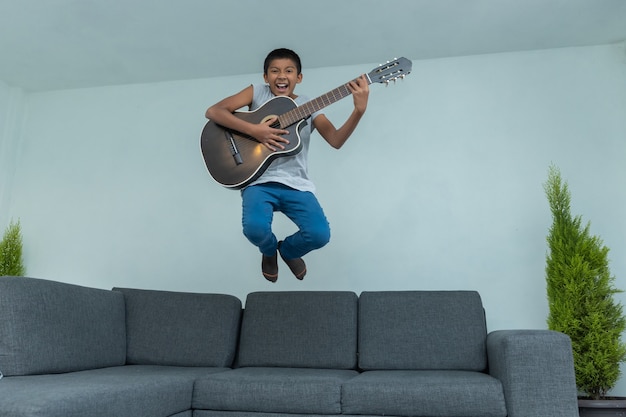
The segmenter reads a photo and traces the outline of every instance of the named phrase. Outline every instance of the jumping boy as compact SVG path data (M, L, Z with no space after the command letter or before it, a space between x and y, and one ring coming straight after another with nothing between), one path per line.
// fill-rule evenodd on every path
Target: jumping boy
M308 175L308 152L310 135L315 128L333 148L340 149L357 126L367 107L369 88L367 78L363 75L347 85L353 96L354 110L338 130L321 111L313 113L300 133L302 149L298 154L276 158L261 176L242 190L242 219L243 233L251 243L258 247L262 255L261 269L264 277L271 282L276 282L278 275L278 253L298 280L302 280L306 273L306 266L302 256L327 244L330 238L330 227L323 211L314 194L315 188ZM234 116L233 112L247 106L251 112L275 96L289 96L298 106L310 100L294 93L296 85L302 81L301 62L299 56L292 50L281 48L269 53L264 62L264 84L250 85L238 93L222 100L207 109L206 117L223 126L251 136L272 151L283 149L288 140L284 136L288 131L271 127L276 118L257 124L250 123ZM299 231L279 242L271 229L274 211L282 212L296 224Z

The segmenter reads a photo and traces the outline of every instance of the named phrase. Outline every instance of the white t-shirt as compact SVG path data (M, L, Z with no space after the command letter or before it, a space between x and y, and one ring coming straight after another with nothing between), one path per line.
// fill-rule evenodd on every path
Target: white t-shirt
M297 190L315 192L315 187L308 174L308 153L311 133L315 130L311 121L322 112L318 111L305 120L306 125L300 130L300 137L302 144L302 148L300 152L291 156L277 157L260 177L249 185L253 185L271 182L281 183ZM254 92L250 112L255 110L274 97L268 85L265 84L253 85ZM310 100L305 96L299 96L293 101L299 106Z

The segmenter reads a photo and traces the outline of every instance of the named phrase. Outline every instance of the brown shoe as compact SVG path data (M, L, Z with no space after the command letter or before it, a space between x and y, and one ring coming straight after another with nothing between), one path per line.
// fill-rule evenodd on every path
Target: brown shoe
M291 271L298 280L302 280L305 276L307 271L305 261L301 258L289 259L285 259L281 252L281 257L290 269ZM281 241L278 245L278 249L280 249ZM277 251L280 252L280 250Z
M269 281L273 283L277 281L278 275L278 271L277 254L270 257L262 255L262 266L261 264L263 276Z

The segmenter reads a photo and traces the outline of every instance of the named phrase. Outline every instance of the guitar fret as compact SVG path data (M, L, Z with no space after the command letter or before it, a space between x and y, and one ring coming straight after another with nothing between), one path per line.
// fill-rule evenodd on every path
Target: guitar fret
M315 112L320 110L337 101L346 97L351 94L350 90L348 88L347 83L337 88L326 93L319 97L301 105L279 116L279 122L282 128L285 128L302 120L307 118Z

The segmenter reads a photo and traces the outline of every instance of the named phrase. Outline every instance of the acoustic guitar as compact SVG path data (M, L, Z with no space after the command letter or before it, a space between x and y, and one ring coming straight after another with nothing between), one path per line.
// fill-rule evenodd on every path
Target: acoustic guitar
M251 123L261 123L273 117L278 117L272 126L289 132L285 137L289 140L284 149L272 151L253 138L209 120L203 129L200 142L201 151L207 168L211 176L220 184L229 189L242 189L260 177L263 173L276 158L292 156L301 151L302 144L299 134L301 128L306 124L305 120L313 113L351 94L347 83L299 106L288 96L278 96L271 99L254 111L238 111L233 114L237 117ZM387 84L409 74L412 67L411 61L405 58L399 58L377 67L366 75L368 84L377 83Z

